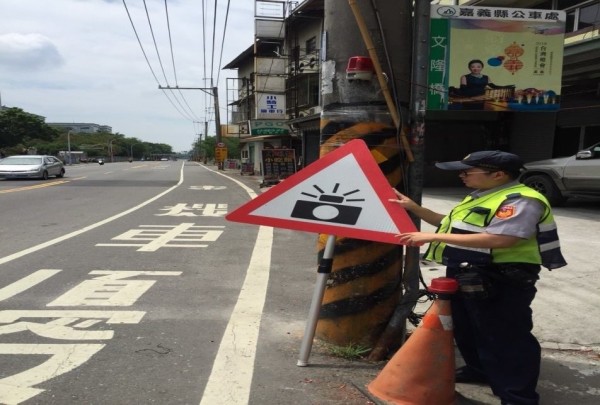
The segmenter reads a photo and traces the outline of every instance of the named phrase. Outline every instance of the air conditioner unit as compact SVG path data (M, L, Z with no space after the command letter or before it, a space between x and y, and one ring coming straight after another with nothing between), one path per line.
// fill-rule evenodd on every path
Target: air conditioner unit
M304 58L303 58L299 61L298 70L299 73L317 73L319 68L318 60L316 56L312 56L308 57L308 56Z
M300 116L303 117L319 114L321 114L320 113L322 109L320 106L317 106L302 110L299 113Z
M308 110L310 115L319 114L320 114L322 110L321 106L317 106L313 107Z

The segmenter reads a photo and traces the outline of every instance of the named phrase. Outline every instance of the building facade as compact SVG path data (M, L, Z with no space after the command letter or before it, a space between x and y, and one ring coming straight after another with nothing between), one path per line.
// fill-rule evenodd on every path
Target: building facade
M241 144L241 157L243 166L251 165L254 173L265 174L262 159L264 149L294 149L296 165L300 167L318 158L320 104L319 91L320 49L323 15L323 0L300 2L257 2L255 22L256 31L254 44L229 63L223 69L237 69L237 78L227 80L227 101L229 112L229 122L237 129Z
M49 126L63 129L77 133L94 133L101 132L112 133L112 127L110 126L91 123L47 123Z
M460 184L452 173L441 173L434 168L436 161L455 160L475 150L488 149L503 149L519 154L527 161L572 155L583 148L600 141L600 0L450 0L435 3L463 6L520 8L525 9L564 10L567 16L562 72L561 105L557 111L425 111L425 184L430 186ZM300 167L319 158L321 97L321 65L326 53L326 35L323 30L324 12L323 0L307 0L302 2L256 1L269 11L261 14L261 6L257 6L255 43L225 67L238 70L238 76L228 90L228 104L231 111L229 123L239 125L239 136L243 144L242 159L253 163L255 170L260 173L260 151L264 148L279 147L294 148ZM264 109L268 97L276 99L275 108ZM388 39L392 46L401 39Z

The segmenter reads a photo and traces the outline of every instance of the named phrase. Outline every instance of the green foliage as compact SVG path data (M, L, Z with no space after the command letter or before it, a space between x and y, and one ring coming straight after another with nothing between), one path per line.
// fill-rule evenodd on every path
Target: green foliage
M42 118L32 114L24 112L21 108L9 108L0 111L0 148L13 148L20 144L26 147L34 140L51 141L57 136L56 130L46 124Z
M35 150L39 154L58 155L58 151L67 151L70 143L70 151L85 151L89 157L109 157L112 148L112 156L131 157L132 153L135 160L154 154L173 154L172 148L169 144L145 142L135 137L129 138L118 132L114 134L105 132L89 133L78 133L62 129L53 128L44 122L43 118L25 112L18 108L10 108L0 111L0 148L5 155L23 154L30 150Z
M215 150L217 142L215 136L209 136L204 139L196 141L193 145L193 150L199 152L200 157L205 157L209 160L215 158ZM226 146L228 150L228 157L231 159L240 159L240 143L238 138L223 137L222 141Z
M358 359L363 357L363 355L369 353L371 350L371 348L356 344L348 344L350 345L344 346L329 345L328 348L330 354L336 357L340 357L345 359L352 360Z

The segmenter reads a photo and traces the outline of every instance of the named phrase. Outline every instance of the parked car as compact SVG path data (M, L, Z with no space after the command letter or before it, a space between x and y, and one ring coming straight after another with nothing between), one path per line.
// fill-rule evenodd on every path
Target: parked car
M0 160L0 178L37 178L48 179L49 176L55 176L59 178L63 177L65 173L64 163L54 156L40 155L13 155Z
M545 196L552 205L561 205L570 197L579 195L584 196L600 196L600 142L582 150L573 156L532 162L525 164L526 170L521 176L521 182L535 189Z

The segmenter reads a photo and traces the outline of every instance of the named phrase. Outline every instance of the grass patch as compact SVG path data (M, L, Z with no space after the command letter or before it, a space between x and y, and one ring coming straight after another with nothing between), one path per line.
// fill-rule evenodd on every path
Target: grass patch
M350 345L343 346L329 345L328 348L329 353L333 356L343 358L349 360L354 360L362 358L363 356L371 351L371 348L356 344L348 344Z

